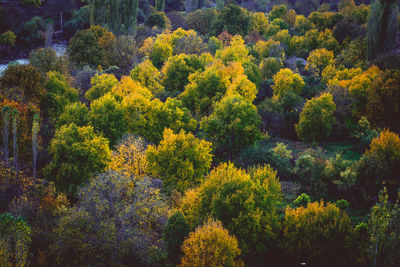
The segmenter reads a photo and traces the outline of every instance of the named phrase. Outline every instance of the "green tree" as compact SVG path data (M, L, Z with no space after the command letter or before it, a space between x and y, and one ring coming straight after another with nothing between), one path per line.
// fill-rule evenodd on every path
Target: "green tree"
M74 102L78 101L78 92L75 88L71 87L65 76L57 72L49 72L46 79L45 86L47 93L42 99L41 104L41 109L49 115L52 121L56 122L56 121L59 116L64 110L65 106Z
M90 8L90 21L91 25L98 25L109 28L117 35L125 34L130 35L134 35L136 31L137 17L139 4L139 0L118 0L114 1L102 0L93 0L89 2Z
M218 221L209 220L205 225L198 227L195 231L190 233L188 238L184 241L182 246L183 256L180 266L214 266L218 267L227 266L240 266L239 256L241 251L238 247L237 239L233 236L231 236L227 230L223 228L222 223Z
M201 128L204 132L207 139L211 141L217 154L222 156L226 156L230 159L243 148L252 144L261 137L261 133L258 127L260 123L260 117L257 112L257 108L249 101L238 95L228 95L216 104L214 112L209 117L205 117L201 122Z
M396 34L399 26L398 18L399 10L399 6L397 1L393 0L375 0L371 5L371 9L369 14L367 28L367 37L368 59L371 60L375 58L381 54L391 51L394 47L396 38Z
M108 93L112 91L112 88L118 84L118 80L116 78L113 74L101 74L103 75L96 74L95 76L91 78L91 85L92 85L89 90L85 93L85 98L90 101L93 101Z
M151 52L149 57L154 66L156 66L159 70L162 66L168 59L172 54L173 50L172 45L164 40L157 39L154 43L152 47Z
M333 101L332 95L328 93L325 93L318 97L308 100L300 114L300 118L298 124L294 125L298 136L302 140L308 142L320 141L324 139L330 135L332 128L332 126L335 121L334 113L336 109L336 105Z
M353 234L353 230L349 216L333 204L321 202L308 203L307 207L299 207L295 209L287 207L285 214L282 245L288 256L292 258L292 263L296 264L304 261L308 264L313 265L336 266L339 264L348 264L351 260L350 256L351 250L351 238Z
M5 32L0 35L0 44L4 45L8 45L13 46L15 45L16 37L15 33L12 31L10 30Z
M45 167L43 171L46 177L55 181L56 186L63 191L70 194L75 193L76 187L86 181L91 175L104 169L110 157L110 152L107 139L94 133L93 127L89 126L79 127L73 123L71 124L62 126L56 133L50 144L49 151L52 156L52 161Z
M56 71L64 75L68 75L68 59L64 56L57 56L56 51L50 48L41 48L30 52L29 57L30 63L41 72L44 77L49 71Z
M251 265L262 264L268 258L267 254L274 245L279 231L279 220L276 211L276 207L280 201L281 197L281 188L275 171L268 166L264 166L255 168L250 168L247 172L241 169L237 169L232 163L223 163L212 170L201 186L194 192L195 206L191 209L184 209L185 217L194 218L199 223L203 222L210 216L215 219L220 220L230 232L238 238L239 246L242 251L247 264ZM190 190L184 197L183 202L187 202L186 198L192 196Z
M374 267L379 266L395 266L397 263L397 258L399 257L400 241L400 208L398 202L389 205L387 191L384 188L379 195L379 202L374 205L371 209L371 213L369 219L368 224L370 232L370 257Z
M149 169L152 174L162 179L166 189L170 191L177 189L182 192L189 188L192 188L200 184L204 176L211 166L212 159L211 148L211 143L198 139L191 134L187 134L183 131L175 135L171 129L165 129L163 135L163 139L158 146L149 146L146 153L149 164Z
M188 235L190 231L190 228L182 212L177 211L169 218L163 230L163 239L167 248L168 256L169 260L174 264L178 264L181 257L182 256L181 247L185 239Z
M162 69L163 77L162 82L166 90L171 96L175 96L182 92L189 81L188 76L198 70L204 70L204 64L198 56L194 55L179 54L175 56L169 57Z
M114 146L119 139L124 135L126 131L125 114L125 110L122 104L116 101L116 99L109 93L92 102L90 107L91 109L88 115L90 123L93 127L96 132L100 133L110 141L110 147Z
M85 126L89 125L89 111L88 107L84 104L79 102L75 102L66 106L65 107L63 111L57 119L56 126L56 128L59 128L64 125L68 125L72 123L76 124L78 126Z
M134 80L139 81L142 86L147 88L156 96L160 95L160 93L162 93L164 89L161 84L161 73L157 68L153 66L152 62L150 60L146 59L134 68L130 73L131 78Z
M250 22L250 17L245 9L233 4L228 4L219 12L217 17L213 23L210 31L212 35L217 36L225 31L233 35L239 35L246 36L249 31L251 25Z

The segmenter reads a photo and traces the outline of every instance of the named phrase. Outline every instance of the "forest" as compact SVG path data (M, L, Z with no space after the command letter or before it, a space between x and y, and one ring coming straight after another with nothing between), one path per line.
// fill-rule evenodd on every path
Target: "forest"
M0 267L49 266L211 266L294 266L393 267L400 265L400 1L393 0L0 0Z

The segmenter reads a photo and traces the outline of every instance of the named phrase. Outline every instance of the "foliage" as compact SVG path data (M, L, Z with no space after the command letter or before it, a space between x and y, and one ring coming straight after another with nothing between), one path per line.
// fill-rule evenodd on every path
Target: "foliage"
M15 45L16 37L15 33L12 31L10 30L5 32L0 35L0 44L4 45L8 45L13 46Z
M130 73L131 78L136 81L140 82L141 85L149 89L153 95L158 96L164 89L161 84L161 73L157 70L159 69L155 68L150 60L146 59L134 68Z
M182 256L181 247L185 239L189 235L190 229L188 224L184 216L181 211L176 211L168 220L164 228L163 233L163 239L165 243L167 250L169 259L172 263L177 264Z
M33 66L41 72L44 77L48 72L53 71L58 72L67 76L69 67L68 64L68 60L63 56L57 56L56 51L50 48L40 48L33 51L29 54L29 60L32 66Z
M301 207L299 206L307 207L307 206L311 201L310 197L307 194L303 193L297 197L293 202L296 206Z
M111 51L114 44L116 40L115 36L108 30L99 26L91 26L89 29L81 30L76 33L71 39L67 50L70 57L74 63L81 67L87 65L95 68L100 65L104 68L111 66Z
M328 66L333 64L334 62L334 56L333 52L329 51L324 48L320 49L318 49L311 51L309 56L307 60L306 70L310 71L315 75L320 76L323 70Z
M89 101L93 101L101 97L109 92L111 92L112 88L118 84L118 81L113 74L101 74L103 75L96 74L91 80L91 87L85 94L85 98L89 100Z
M216 104L214 112L208 117L204 118L201 122L201 128L204 132L207 139L211 141L216 152L216 154L226 156L230 159L243 148L252 144L262 136L258 127L260 123L260 118L254 105L249 101L238 95L232 94L234 95L228 95Z
M78 101L78 91L70 86L65 76L57 72L49 72L45 83L45 87L47 91L46 95L42 99L41 104L42 110L50 116L51 120L55 122L59 116L64 110L65 106L74 102Z
M90 21L91 25L98 25L109 28L117 35L125 34L134 35L136 30L137 18L139 4L139 0L130 1L124 0L116 2L112 4L105 0L94 0L89 2L90 10Z
M138 179L142 179L146 177L149 173L148 166L149 164L147 160L146 155L147 146L142 138L133 136L134 135L128 135L118 144L113 152L112 151L111 159L106 168L108 170L119 173L124 176L133 178Z
M292 255L295 262L304 261L308 264L322 264L325 266L335 266L338 264L343 264L348 263L351 250L350 246L351 238L353 231L349 216L333 204L321 202L308 203L307 207L299 207L295 209L286 207L283 235L283 247L288 255Z
M279 98L284 95L288 92L290 91L296 93L294 94L300 95L302 91L302 89L305 84L302 78L299 74L295 73L286 67L285 69L281 69L278 73L273 76L274 85L272 87L274 91L274 96L278 97Z
M66 105L63 111L57 119L56 126L56 128L60 128L61 126L66 125L73 123L77 125L78 126L85 126L89 125L89 111L88 107L84 104L78 102L74 102L74 103Z
M93 127L89 126L79 127L73 123L68 125L65 125L56 131L55 135L50 144L49 151L52 156L52 161L45 168L43 172L47 178L54 180L57 187L61 190L70 194L75 192L77 186L86 181L91 175L104 169L110 157L110 152L107 139L94 133Z
M367 31L367 37L368 59L370 60L375 58L380 54L391 51L394 47L397 32L399 25L398 19L399 9L397 2L392 0L375 0L371 5L371 10L369 14L368 20Z
M0 214L0 262L2 266L24 266L28 265L28 258L31 241L31 228L23 218L19 217L15 217L11 214L7 213Z
M136 182L130 177L110 171L92 178L88 184L79 191L79 201L74 208L70 209L68 213L60 219L54 231L56 240L52 247L57 257L58 264L77 265L95 265L99 263L109 266L134 265L149 265L154 264L163 252L164 248L161 238L163 228L167 220L168 207L163 196L157 186L157 181L147 178Z
M10 99L18 100L38 105L45 92L43 85L43 77L40 72L30 65L15 65L9 67L0 78L1 90L2 95Z
M189 75L199 70L204 70L205 65L198 56L194 55L179 54L174 56L169 57L162 69L163 76L162 81L166 91L172 95L170 96L175 96L182 92L189 81L188 79Z
M120 81L119 83L112 87L111 92L114 97L119 101L122 101L126 96L135 95L139 95L144 97L148 99L152 98L153 96L149 89L143 86L137 81L133 80L131 77L127 76L123 76Z
M216 60L203 71L198 71L189 76L189 84L186 86L184 91L179 96L185 106L191 110L199 118L205 115L209 115L212 111L213 105L227 95L232 94L238 94L247 100L252 102L256 96L256 86L248 80L247 76L244 73L244 69L240 63L232 63L226 66L219 60Z
M90 123L93 127L96 132L100 133L110 141L110 146L114 146L116 143L123 135L126 131L125 114L125 110L122 104L117 102L115 98L109 93L93 101L90 107L91 109L88 115Z
M218 12L213 8L207 8L203 9L198 9L193 12L187 14L185 18L187 24L190 29L193 29L200 33L200 34L205 35L209 33L211 28L212 24L217 17L218 16Z
M185 196L183 202L187 202L188 197L194 199L194 204L190 209L187 205L184 210L184 214L200 223L210 216L221 221L231 233L235 235L239 241L239 246L249 263L262 262L266 252L274 245L274 241L279 230L279 225L277 215L275 212L276 206L279 202L281 197L280 192L280 185L275 172L268 166L264 166L256 168L252 168L247 172L237 168L231 163L223 163L213 170L212 170L201 186L195 192L189 191Z
M151 28L156 27L157 27L160 29L165 29L168 25L168 19L164 12L163 12L160 10L158 10L162 12L155 11L157 12L153 12L146 18L145 25L146 25ZM162 0L156 0L159 2L162 2Z
M212 157L211 150L211 143L198 139L191 134L187 134L183 131L179 132L179 134L174 134L171 129L165 129L163 135L163 139L157 147L150 145L146 153L149 164L149 169L152 174L163 179L164 186L169 191L176 189L182 192L189 188L192 188L200 184L200 182L211 166Z
M373 139L370 145L370 149L366 151L366 152L360 160L358 172L358 180L365 186L371 189L370 193L376 194L377 191L385 184L388 188L391 199L397 199L397 189L399 185L398 174L400 171L400 139L398 134L385 130L378 137Z
M220 267L225 266L242 266L238 258L241 252L238 246L237 239L229 234L227 230L223 228L222 223L218 221L208 220L203 226L199 227L193 232L189 234L189 238L185 240L182 247L183 255L180 266L216 266Z
M150 57L149 57L154 66L160 69L162 66L172 54L173 49L171 44L169 42L165 42L165 40L156 39L156 40L153 45L151 50Z
M366 109L368 119L375 125L389 127L393 130L398 131L399 129L399 118L400 84L400 70L385 70L377 75L368 91Z
M369 253L371 260L376 266L395 266L399 254L399 250L400 242L399 244L400 227L399 223L400 213L400 208L398 202L390 204L388 200L388 196L385 189L379 193L379 201L371 208L371 212L368 223L368 227L370 231L369 243L370 247Z
M248 15L246 10L236 5L232 4L228 4L222 8L219 12L217 17L214 21L211 27L210 32L214 37L220 34L225 31L230 34L237 35L246 36L250 28L250 16Z
M300 114L299 122L295 127L299 138L304 141L309 142L320 141L326 138L331 134L332 126L335 121L334 113L336 109L336 105L333 101L332 95L328 93L325 93L317 98L313 98L310 100L308 100Z

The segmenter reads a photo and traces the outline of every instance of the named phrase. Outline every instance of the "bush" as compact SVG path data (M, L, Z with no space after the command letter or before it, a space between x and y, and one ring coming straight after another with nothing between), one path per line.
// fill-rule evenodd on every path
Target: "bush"
M307 206L311 201L310 197L307 194L303 193L297 197L293 202L296 206L301 207L299 206L307 207Z

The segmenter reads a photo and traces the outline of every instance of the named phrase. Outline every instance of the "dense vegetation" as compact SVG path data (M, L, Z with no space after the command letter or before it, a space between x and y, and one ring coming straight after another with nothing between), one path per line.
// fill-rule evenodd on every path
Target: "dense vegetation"
M397 266L400 255L400 208L399 198L400 176L400 21L398 0L375 0L370 3L357 3L353 0L329 1L251 1L107 0L71 1L62 37L69 41L66 53L61 56L47 46L53 41L54 23L47 11L48 2L24 0L15 3L22 13L34 15L18 25L9 25L2 15L16 9L8 3L0 4L0 51L11 58L21 49L31 49L28 65L10 63L0 78L1 139L0 188L0 266L299 266Z

